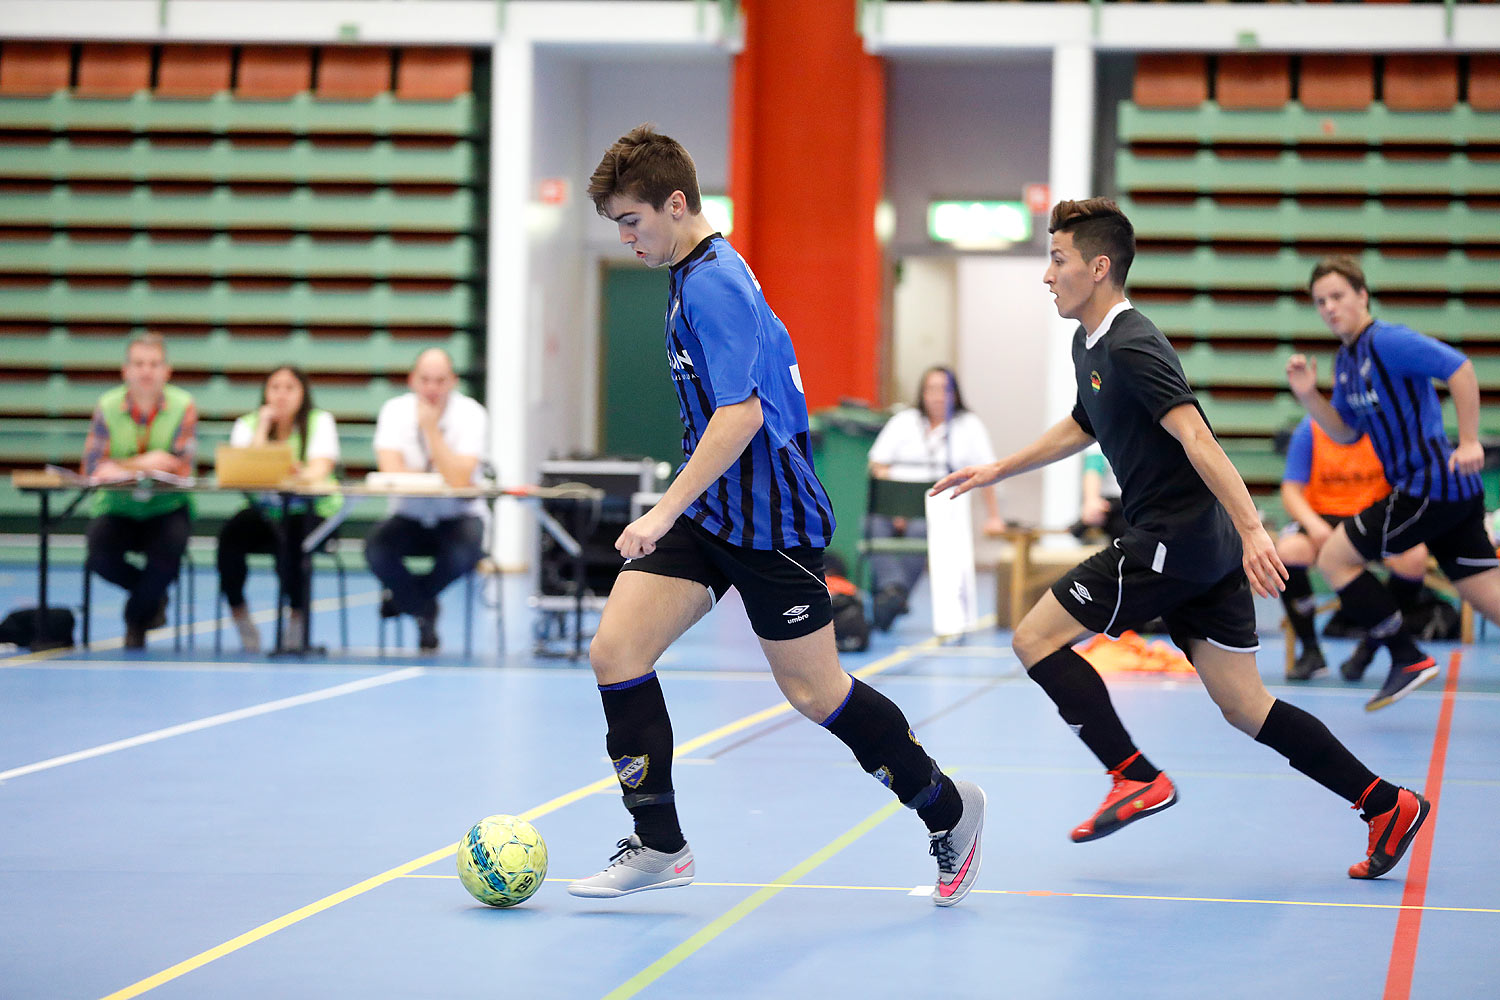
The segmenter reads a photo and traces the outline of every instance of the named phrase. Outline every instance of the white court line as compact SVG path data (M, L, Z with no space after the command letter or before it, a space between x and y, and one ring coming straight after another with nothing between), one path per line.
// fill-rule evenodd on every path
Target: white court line
M396 671L211 716L0 772L0 783L10 779L221 725L361 691L374 687L410 679L426 672L423 667L410 667Z

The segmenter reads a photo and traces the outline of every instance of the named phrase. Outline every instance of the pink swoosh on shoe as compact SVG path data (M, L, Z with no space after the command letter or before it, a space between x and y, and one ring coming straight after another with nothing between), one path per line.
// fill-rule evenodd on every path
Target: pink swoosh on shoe
M692 858L680 866L674 866L674 873L680 874L693 864Z
M945 884L939 879L938 892L940 896L946 897L952 894L962 882L974 855L974 847L971 847L970 853L962 866L951 882Z

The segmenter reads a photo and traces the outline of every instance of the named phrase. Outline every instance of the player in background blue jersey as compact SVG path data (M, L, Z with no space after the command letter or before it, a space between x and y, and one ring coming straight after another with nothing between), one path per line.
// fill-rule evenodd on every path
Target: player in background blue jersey
M572 895L599 898L686 884L695 876L694 858L679 826L672 778L673 730L654 664L731 586L738 590L774 678L793 707L843 740L863 767L919 814L929 831L929 851L938 861L933 903L948 907L968 893L979 870L984 794L976 784L949 779L925 752L897 705L840 667L833 634L831 600L823 579L823 552L835 528L831 507L811 464L806 405L792 342L742 258L704 217L693 159L678 142L642 125L611 145L591 178L588 192L600 214L616 223L622 243L649 267L670 267L665 354L683 420L685 462L659 503L622 531L615 545L625 559L589 651L607 722L606 746L635 826L603 872L569 884Z
M1479 474L1485 455L1478 438L1480 398L1474 365L1460 351L1410 328L1372 318L1365 275L1353 258L1338 256L1319 261L1310 275L1310 293L1322 320L1342 342L1335 358L1331 400L1318 391L1316 361L1298 353L1288 360L1287 375L1293 394L1332 439L1347 444L1368 433L1393 491L1337 529L1319 552L1317 566L1338 593L1345 614L1391 650L1393 663L1385 685L1365 707L1374 710L1387 706L1438 674L1437 664L1414 644L1393 598L1368 570L1367 564L1424 543L1463 598L1491 621L1500 621L1500 563L1484 528L1484 496ZM1449 443L1434 379L1445 382L1454 403L1458 428L1458 447Z

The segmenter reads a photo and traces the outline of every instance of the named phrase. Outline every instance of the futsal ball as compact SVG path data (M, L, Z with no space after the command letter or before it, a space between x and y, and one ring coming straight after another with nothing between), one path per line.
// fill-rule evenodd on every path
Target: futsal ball
M541 836L529 822L512 815L493 815L481 820L470 829L457 850L457 867L460 880L467 891L480 902L496 907L512 907L531 897L541 885L547 869L547 848Z

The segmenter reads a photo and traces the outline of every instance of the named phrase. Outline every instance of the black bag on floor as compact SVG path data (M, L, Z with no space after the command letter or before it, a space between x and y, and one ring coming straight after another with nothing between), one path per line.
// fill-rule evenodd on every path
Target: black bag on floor
M31 649L46 649L73 646L74 616L70 609L61 607L49 607L44 615L40 634L37 628L37 612L35 608L22 608L11 612L0 623L0 641Z
M862 652L869 647L870 626L865 613L865 594L848 579L845 565L835 552L826 552L825 557L825 581L830 593L836 645L840 652Z

